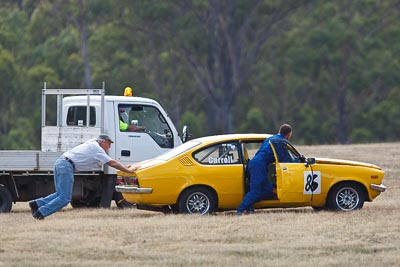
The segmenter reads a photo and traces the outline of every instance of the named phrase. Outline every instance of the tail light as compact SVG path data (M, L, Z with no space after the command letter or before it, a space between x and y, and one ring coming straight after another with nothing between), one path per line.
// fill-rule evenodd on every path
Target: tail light
M124 185L124 180L122 176L117 176L117 180L116 181L117 185Z
M120 185L126 185L139 186L138 179L136 177L130 176L117 176L117 184Z

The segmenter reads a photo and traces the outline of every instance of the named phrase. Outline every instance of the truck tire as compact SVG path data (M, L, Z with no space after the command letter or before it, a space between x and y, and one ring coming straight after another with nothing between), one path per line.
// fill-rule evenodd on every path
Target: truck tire
M98 208L100 203L100 200L87 201L77 200L72 200L70 203L73 208Z
M0 186L0 212L10 212L12 207L12 198L10 193L8 189L1 185Z

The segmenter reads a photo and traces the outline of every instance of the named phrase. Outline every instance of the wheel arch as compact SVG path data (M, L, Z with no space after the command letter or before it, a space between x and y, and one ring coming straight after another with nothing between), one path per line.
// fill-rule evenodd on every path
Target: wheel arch
M349 184L352 185L354 184L359 186L362 190L362 192L365 198L365 201L370 201L371 197L370 199L369 193L367 189L365 184L359 181L355 180L342 180L332 185L327 193L327 198L328 198L332 191L336 188L345 184Z

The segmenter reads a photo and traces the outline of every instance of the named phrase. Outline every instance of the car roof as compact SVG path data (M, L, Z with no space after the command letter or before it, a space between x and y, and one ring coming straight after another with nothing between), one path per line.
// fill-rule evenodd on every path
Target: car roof
M245 133L241 134L231 134L217 135L201 137L192 140L196 140L201 142L204 143L224 141L237 140L256 140L265 139L273 135L269 134L266 134L248 133Z

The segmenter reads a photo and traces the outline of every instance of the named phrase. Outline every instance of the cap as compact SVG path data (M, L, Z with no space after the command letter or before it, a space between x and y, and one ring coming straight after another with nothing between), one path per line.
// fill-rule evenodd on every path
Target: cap
M112 143L114 143L110 137L106 134L100 134L97 139L97 140L101 140L108 141Z

